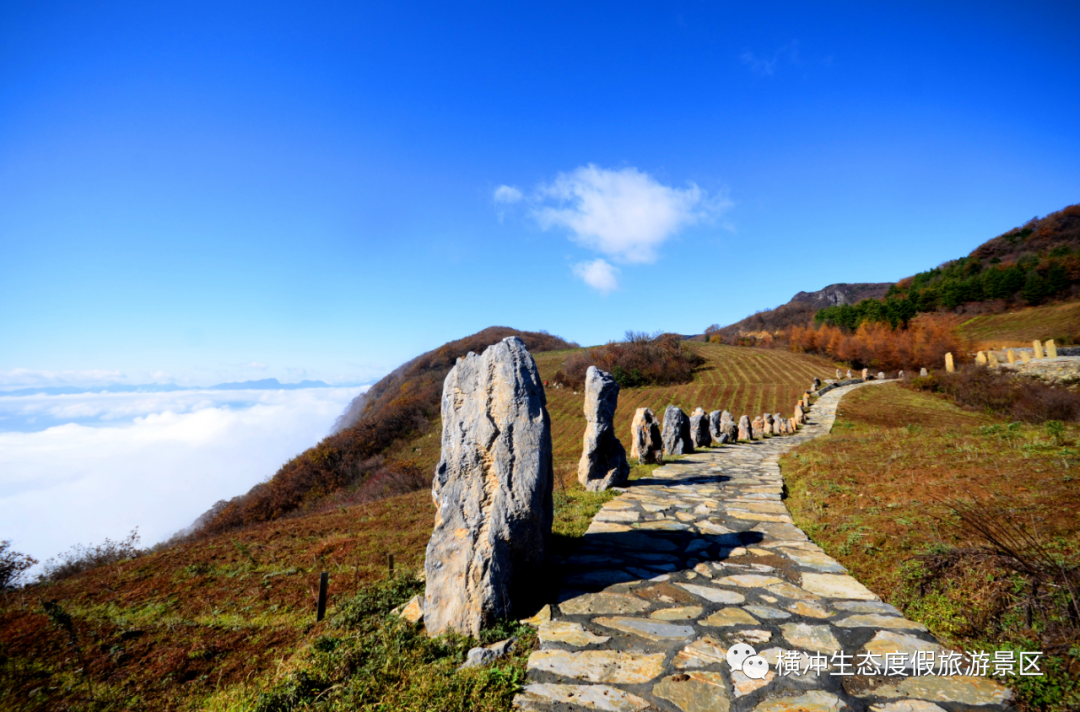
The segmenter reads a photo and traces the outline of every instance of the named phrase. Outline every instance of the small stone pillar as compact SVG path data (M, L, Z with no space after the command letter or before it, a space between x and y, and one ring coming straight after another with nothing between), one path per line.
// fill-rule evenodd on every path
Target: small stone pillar
M1033 341L1034 358L1036 360L1045 358L1042 343L1038 340Z
M903 370L900 370L897 377L900 381L905 379L905 374Z
M1045 347L1047 358L1057 358L1057 352L1056 345L1053 339L1051 339L1046 342Z
M953 356L950 352L945 354L945 368L948 373L953 373L955 370Z
M979 351L976 356L975 363L980 366L987 366L988 362L987 356L985 352ZM951 372L952 369L947 369Z
M988 366L991 368L995 368L999 367L1000 363L994 351L989 351L987 354Z
M1016 356L1013 349L1006 349L1006 355L1007 359L1010 364L1014 364L1016 361Z
M1026 350L1020 352L1021 359L1024 364L1028 363L1032 360L1032 356Z
M923 366L920 370L920 377L924 377L928 376L928 372L926 368L924 367Z

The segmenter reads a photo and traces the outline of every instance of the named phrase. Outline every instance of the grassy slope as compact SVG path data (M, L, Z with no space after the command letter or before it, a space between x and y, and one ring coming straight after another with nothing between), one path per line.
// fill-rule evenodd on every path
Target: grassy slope
M974 570L949 580L942 591L918 593L912 590L912 556L978 543L972 535L940 521L955 521L937 499L973 496L985 501L988 512L1008 513L1037 532L1045 544L1065 557L1080 553L1079 426L1068 424L1065 445L1055 444L1044 427L1008 423L1001 418L963 410L938 396L915 392L891 384L860 389L845 397L832 433L805 445L782 459L781 465L789 493L788 505L799 526L861 581L886 600L895 603L945 641L979 650L1027 639L1022 626L1006 622L1003 629L989 630L981 618L1002 590L990 573ZM1028 709L1067 709L1045 689L1024 689ZM1080 673L1080 646L1073 674ZM1051 684L1031 677L1026 684Z
M419 568L434 516L429 494L424 491L373 503L259 525L234 533L180 546L8 597L0 610L0 708L47 709L73 704L73 709L184 709L241 707L310 655L302 652L322 636L335 632L326 623L314 624L313 603L319 571L331 572L331 611L366 586L385 578L386 553L394 553L398 568ZM693 344L707 360L689 385L624 390L616 416L618 433L627 434L635 407L648 406L659 414L665 406L726 408L736 415L789 410L814 376L828 377L836 367L823 359L777 351ZM583 493L572 483L585 427L582 397L569 390L548 390L556 463L564 484L556 493L556 549L565 551L610 494ZM89 703L89 691L64 634L50 624L40 605L53 598L75 617L81 652L85 655L96 702ZM438 429L400 448L430 468L438 458ZM541 375L548 380L570 351L536 354Z
M962 323L959 328L962 334L973 342L975 350L983 350L991 348L1030 347L1035 339L1044 340L1054 338L1059 345L1071 341L1080 341L1080 302L1065 303L1026 308L995 315L977 316Z

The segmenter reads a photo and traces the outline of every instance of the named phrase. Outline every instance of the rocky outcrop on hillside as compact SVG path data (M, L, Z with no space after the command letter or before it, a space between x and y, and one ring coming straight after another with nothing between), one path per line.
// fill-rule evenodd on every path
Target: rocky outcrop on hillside
M510 337L486 349L480 357L473 352L458 360L445 379L442 398L442 455L433 480L433 496L437 509L435 527L426 551L424 621L428 634L435 635L449 629L477 638L481 629L498 619L510 617L535 587L543 564L553 518L553 474L550 423L543 386L534 361L520 338Z
M706 334L717 334L723 341L736 340L740 335L749 334L774 333L780 330L794 325L805 326L819 309L846 304L854 304L864 299L883 297L892 283L837 283L814 292L799 292L787 303L773 309L766 309L756 313L734 324L722 328L718 326L710 327Z

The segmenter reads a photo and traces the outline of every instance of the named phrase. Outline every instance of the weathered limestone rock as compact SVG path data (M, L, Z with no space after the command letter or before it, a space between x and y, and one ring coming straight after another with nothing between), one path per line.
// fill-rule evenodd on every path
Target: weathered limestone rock
M1034 359L1041 359L1045 357L1042 343L1038 340L1034 340L1033 343Z
M761 416L761 431L763 435L773 435L773 419L771 414L766 413Z
M610 374L590 365L586 373L584 407L587 425L584 436L583 451L578 468L578 481L589 491L601 491L624 484L629 476L629 468L624 447L615 435L613 420L618 401L619 385Z
M821 378L815 377L813 381L813 390L815 391L820 389L822 383L820 379Z
M850 369L848 369L846 373L846 377L847 379L851 379L853 377Z
M861 376L863 380L866 380L869 372L867 368L863 368L865 369L862 369L862 373Z
M920 377L924 377L928 376L928 372L926 368L924 367L923 366L920 370Z
M650 408L637 408L631 427L632 446L631 451L631 458L636 458L639 464L662 464L663 443L661 437L660 425Z
M751 422L749 420L748 416L744 415L740 417L738 425L738 440L747 440L747 441L756 439L754 433Z
M991 351L986 354L989 368L997 368L1000 364L1000 363L995 352Z
M796 404L793 419L796 423L802 425L805 421L805 416L803 408L801 404Z
M886 377L884 372L879 371L877 375L877 379L882 380L884 380Z
M978 351L976 355L975 364L981 366L986 366L988 362L987 358L986 353L982 351Z
M751 426L754 439L761 439L764 435L764 424L762 418L759 416L752 421Z
M948 373L954 372L955 370L953 355L952 356L951 352L945 354L945 368Z
M709 429L709 416L703 409L699 407L693 413L690 418L690 428L691 440L695 448L705 447L711 445L712 440Z
M433 482L433 498L437 508L434 530L426 550L424 622L430 636L452 629L473 637L493 621L513 615L516 603L536 590L552 525L553 510L552 497L553 477L550 426L544 391L534 360L520 339L510 336L478 356L472 352L459 359L445 379L442 400L442 451Z
M905 372L902 370L900 370L897 377L898 379L903 380L907 377L905 377Z
M708 427L711 439L716 444L722 444L727 441L726 437L721 429L723 411L719 410L715 410L708 414Z
M796 433L798 428L798 424L794 418L790 418L788 422L789 429L792 434Z
M842 374L840 369L836 369L836 379L838 380L842 378ZM850 371L847 376L850 377Z
M1045 344L1045 351L1048 358L1056 358L1058 357L1056 345L1054 340L1050 338Z
M682 410L670 404L665 410L663 424L662 439L665 455L677 455L694 453L690 430L690 421Z
M739 437L738 426L730 412L724 410L721 415L721 433L727 436L727 442L735 442Z
M1023 363L1029 363L1032 359L1032 355L1026 351L1022 351L1020 354Z
M774 413L772 416L772 431L773 435L779 435L783 434L782 427L783 419L779 413Z
M1006 352L1007 361L1011 364L1015 364L1016 360L1016 355L1012 349L1008 349Z

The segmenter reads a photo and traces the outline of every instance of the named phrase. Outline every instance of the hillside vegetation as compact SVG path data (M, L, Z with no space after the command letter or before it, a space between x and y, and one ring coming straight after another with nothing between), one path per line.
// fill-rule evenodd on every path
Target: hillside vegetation
M904 325L917 314L941 310L1000 312L1008 306L1035 306L1051 300L1080 296L1080 204L1076 204L1011 230L980 245L967 256L901 280L890 288L883 299L867 299L858 303L828 307L815 314L815 322L855 329L863 322L883 322L895 327Z
M245 494L216 504L195 523L194 530L199 535L218 533L256 523L274 520L297 511L311 510L346 488L365 487L380 494L368 498L401 493L423 487L430 474L421 471L411 460L385 457L401 441L428 430L432 421L438 418L443 381L458 358L471 351L477 353L509 336L519 336L531 351L540 352L574 345L544 332L526 332L503 327L491 327L473 335L445 344L410 361L381 380L353 402L339 421L336 432L283 465L267 482L258 484Z
M978 409L963 409L945 397L887 384L853 391L842 400L832 432L782 457L781 466L788 492L787 504L800 528L884 600L897 605L909 618L923 623L944 642L977 651L1038 650L1047 654L1039 664L1046 677L1015 678L1021 710L1066 711L1080 708L1080 526L1080 497L1075 482L1080 466L1080 427L1074 423L1027 424ZM986 538L986 534L1005 522L1030 536L1010 554Z

